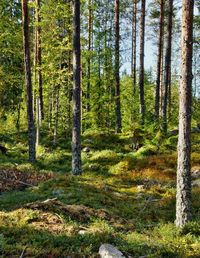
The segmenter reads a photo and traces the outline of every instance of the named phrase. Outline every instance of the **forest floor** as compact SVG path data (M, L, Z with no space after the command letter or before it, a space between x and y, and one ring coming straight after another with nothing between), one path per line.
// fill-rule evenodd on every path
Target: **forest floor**
M38 149L38 160L33 166L27 162L27 150L25 132L19 135L1 135L0 140L5 143L9 150L8 156L0 155L0 257L64 257L98 257L98 249L102 243L109 243L114 245L128 257L200 257L200 174L200 138L200 134L192 134L192 170L196 178L193 190L193 221L181 230L177 230L174 225L175 215L176 157L176 150L177 136L169 137L162 143L162 147L156 153L153 149L153 144L151 140L143 147L136 152L132 151L130 147L131 141L130 135L111 135L100 133L90 133L83 135L83 148L88 147L90 151L82 153L84 174L76 178L70 174L71 157L70 150L70 143L63 139L58 139L57 146L53 147L47 137L43 136L41 145Z

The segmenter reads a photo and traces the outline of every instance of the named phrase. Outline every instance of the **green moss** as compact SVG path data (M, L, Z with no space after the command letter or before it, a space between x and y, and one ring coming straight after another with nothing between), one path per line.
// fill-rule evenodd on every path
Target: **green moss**
M19 257L25 248L25 256L34 257L98 257L98 248L104 242L116 245L127 256L137 257L145 255L149 257L198 257L200 252L199 239L199 210L200 206L199 197L199 188L193 188L194 222L190 223L181 231L176 229L174 225L175 213L175 187L176 153L158 155L156 143L160 140L161 135L156 135L155 141L151 142L152 133L145 145L138 152L128 154L124 146L129 145L130 135L111 135L99 132L93 133L89 132L83 135L83 143L93 149L89 154L83 153L83 175L79 177L74 177L70 175L71 163L70 144L64 144L64 139L59 140L62 144L53 148L50 144L47 136L38 150L38 161L33 165L26 162L26 155L25 134L16 139L17 144L10 149L10 157L0 156L2 168L16 169L29 173L45 174L51 172L56 176L46 182L40 182L38 186L18 191L7 192L0 195L0 257ZM109 215L105 218L91 217L89 221L84 222L53 206L48 210L24 208L27 203L43 201L52 197L64 205L83 205L96 211L103 210ZM171 145L176 146L176 139L172 137L162 143L164 152ZM199 166L199 154L196 150L192 155L192 165ZM199 139L196 135L193 140L196 144ZM156 151L156 156L152 154Z

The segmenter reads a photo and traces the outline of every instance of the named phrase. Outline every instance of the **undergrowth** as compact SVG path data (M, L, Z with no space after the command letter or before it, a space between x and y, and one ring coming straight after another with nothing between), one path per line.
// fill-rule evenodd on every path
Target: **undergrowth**
M26 139L24 135L18 136L10 135L3 137L9 150L7 158L0 154L1 169L16 169L25 173L53 173L54 177L35 186L20 190L0 193L0 257L19 257L24 251L24 257L98 257L98 249L102 243L115 244L126 256L137 257L143 256L150 257L199 257L200 251L200 202L199 197L200 191L199 187L193 187L193 221L182 230L177 230L174 225L175 216L176 154L175 149L177 137L166 138L158 150L157 139L151 142L149 140L142 150L131 150L129 146L132 139L127 135L111 135L100 133L88 133L83 136L83 147L90 147L90 153L83 153L83 164L84 172L81 177L73 177L70 173L71 156L70 151L70 143L63 144L53 147L45 140L38 150L38 161L31 166L27 161L27 152ZM107 217L91 216L89 220L84 220L84 213L82 214L83 220L65 212L65 207L73 205L73 209L91 209L98 213L105 212ZM63 206L55 208L53 203L49 210L28 208L27 204L42 202L48 199L59 201ZM199 135L193 135L193 143L192 166L200 166L200 155L198 147Z

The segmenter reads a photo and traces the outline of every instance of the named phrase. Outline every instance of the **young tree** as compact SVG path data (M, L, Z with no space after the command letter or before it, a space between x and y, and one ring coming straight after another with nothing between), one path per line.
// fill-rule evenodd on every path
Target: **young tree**
M91 76L91 59L92 41L92 22L93 24L92 15L92 0L88 0L88 52L89 54L87 62L87 89L86 96L87 100L86 107L86 111L89 112L90 110L90 88L91 82L90 84Z
M120 74L119 76L120 60L119 52L120 48L120 35L119 16L119 12L120 2L119 0L115 0L115 85L116 89L115 93L116 103L116 132L119 133L121 132L121 114L120 95Z
M157 66L157 75L156 82L155 99L155 118L157 122L159 119L160 98L160 91L161 77L162 61L163 43L163 38L164 20L164 0L160 0L159 5L160 3L160 15L159 28L158 45L158 49Z
M29 25L28 4L28 0L22 0L22 12L23 32L23 36L24 56L25 76L26 89L27 105L28 126L28 132L29 152L29 160L30 162L34 162L36 157L35 150L35 130L34 126L33 107L32 89L31 72L30 54L29 37Z
M133 0L133 9L132 26L132 48L131 65L131 72L133 79L133 91L135 94L136 84L136 58L137 42L137 4L138 0Z
M36 47L36 61L38 76L37 75L38 87L39 98L40 110L40 114L42 121L44 118L44 110L43 105L44 107L43 98L43 94L42 77L42 72L41 67L42 61L41 44L41 17L40 12L41 6L41 2L40 0L36 0Z
M73 115L72 136L72 174L75 175L79 175L82 173L81 156L81 96L81 80L80 75L81 59L80 38L80 0L74 0L73 7Z
M145 18L146 4L146 0L141 0L141 9L140 28L140 61L139 78L139 82L140 100L140 108L141 120L141 124L144 125L145 119L145 106L144 87L144 54L145 36Z
M182 34L181 57L181 69L180 92L179 115L179 128L178 151L177 183L176 206L176 227L182 227L192 218L191 211L191 175L190 170L191 164L191 135L191 112L192 90L192 65L193 43L193 18L194 0L182 0Z
M173 0L168 0L168 13L167 32L167 42L165 58L164 80L164 89L162 105L162 130L165 132L167 132L167 102L171 103L170 102L171 96L170 92L171 74L171 62L172 42L172 36L173 16Z

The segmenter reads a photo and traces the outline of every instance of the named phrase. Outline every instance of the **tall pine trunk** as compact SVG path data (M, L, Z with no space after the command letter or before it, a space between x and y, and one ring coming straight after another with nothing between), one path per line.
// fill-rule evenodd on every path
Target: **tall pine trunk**
M162 105L162 130L165 132L167 132L167 109L168 103L170 104L171 102L171 77L171 61L172 41L172 34L173 14L173 0L168 0L168 18L167 31L168 33L167 38L167 42L165 60L164 79L164 89ZM170 109L170 105L169 106Z
M81 61L80 37L80 0L74 0L73 7L73 113L72 136L72 174L75 175L79 175L82 173L81 156L81 96L81 79L80 75Z
M86 106L86 111L89 112L90 110L90 84L91 68L91 54L92 38L92 0L88 0L89 17L88 18L88 53L89 51L88 55L87 70L87 88L86 97L87 101Z
M58 85L55 90L56 92L55 107L54 122L54 126L53 141L54 145L56 145L57 139L58 127L59 111L59 99L60 89Z
M192 65L193 43L193 20L194 0L182 0L182 34L181 57L181 70L180 91L179 114L179 127L178 150L177 177L177 183L176 206L176 227L182 227L192 218L191 211L191 171L190 173L191 165L191 125L192 85Z
M22 0L22 12L23 32L23 38L24 56L25 76L26 89L27 107L28 128L28 133L29 153L29 160L30 162L34 162L36 158L35 145L35 129L34 125L33 108L32 84L31 77L31 68L30 55L29 34L29 22L28 5L28 1L26 0Z
M136 58L137 42L137 0L133 0L133 10L132 27L132 52L131 69L132 70L131 72L133 79L133 91L135 94L136 86Z
M159 30L158 45L158 49L157 66L157 77L156 81L155 98L155 111L154 109L155 114L155 118L158 123L159 117L160 99L160 91L161 77L162 61L163 43L163 33L164 25L163 27L164 19L164 0L161 0L160 3L160 15Z
M119 73L120 63L120 57L119 53L120 45L120 37L119 18L119 10L120 4L119 0L115 0L115 89L116 113L116 132L119 133L121 132L121 113L120 94L120 77Z
M41 16L40 14L41 2L40 0L36 0L36 35L37 33L36 39L36 43L37 47L36 50L37 50L36 54L37 72L38 91L39 95L40 111L40 116L43 121L44 117L44 107L43 94L42 77L42 73L41 66L42 62L41 47Z
M141 121L141 125L144 125L145 121L145 105L144 86L144 54L145 36L145 18L146 4L146 0L141 0L141 9L140 28L140 62L139 79L140 103L140 109Z

